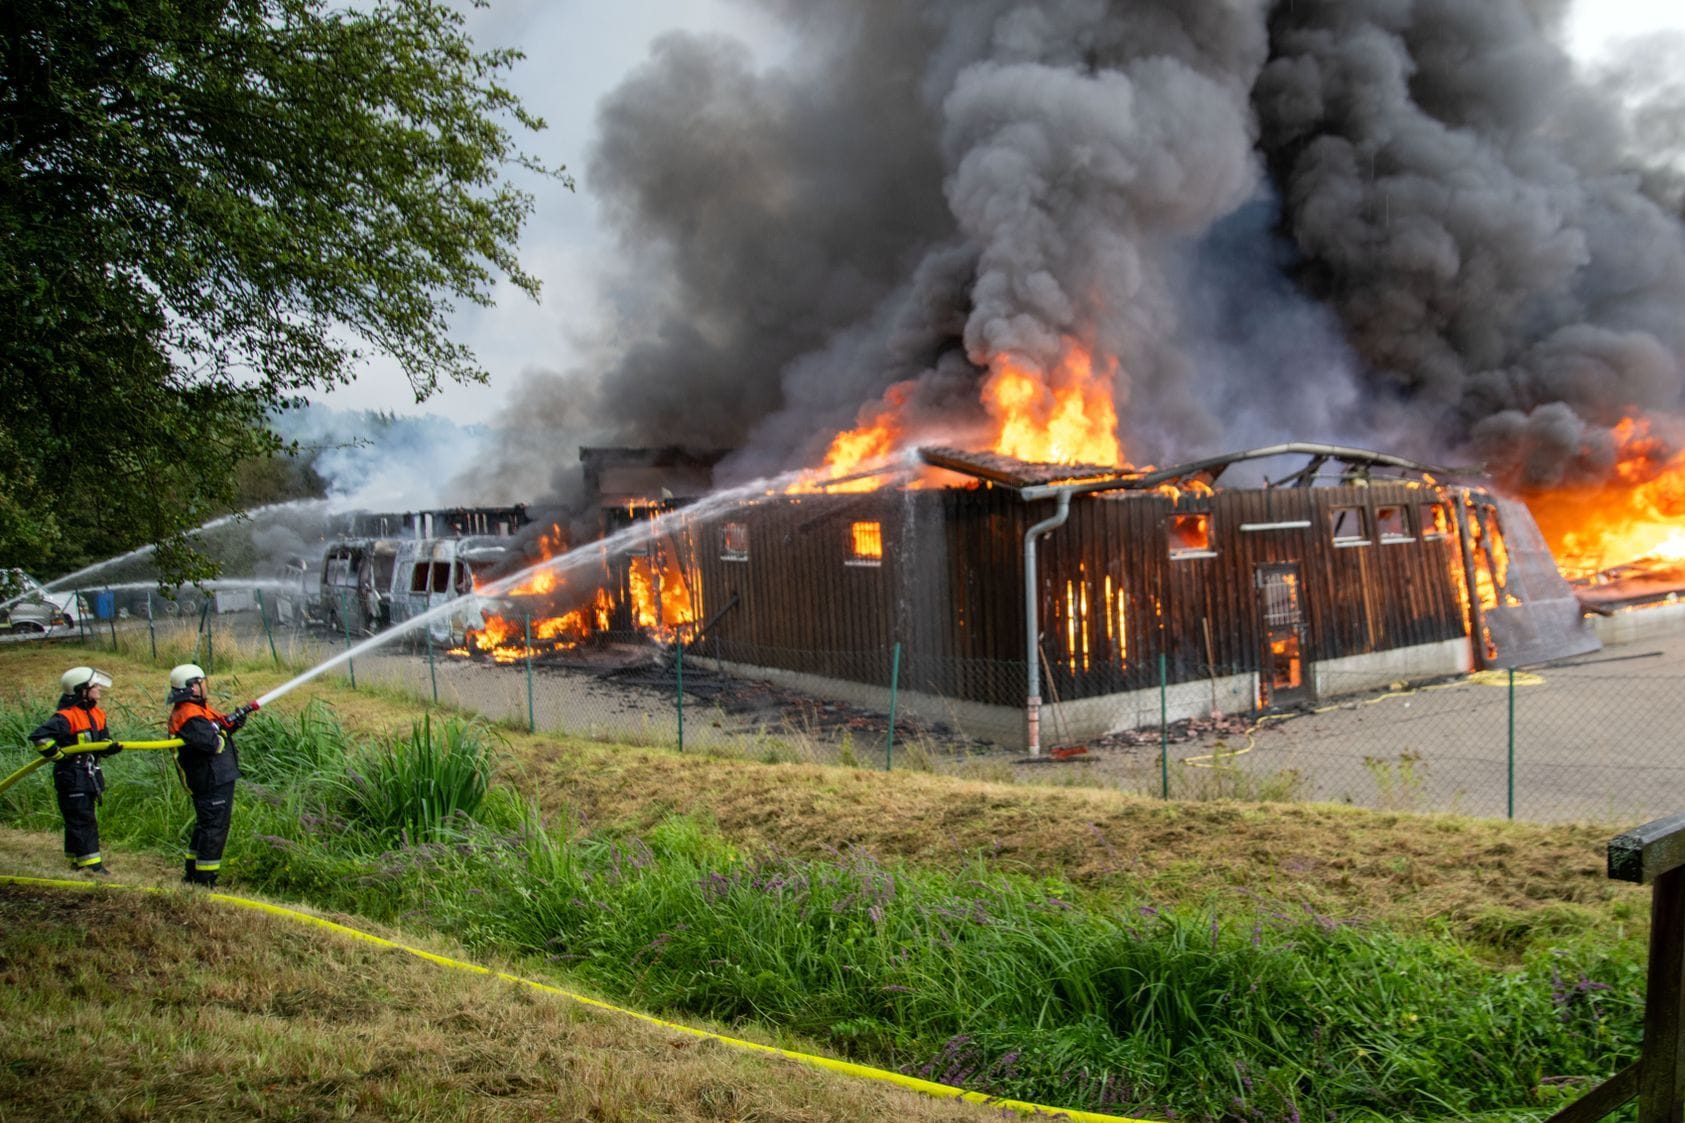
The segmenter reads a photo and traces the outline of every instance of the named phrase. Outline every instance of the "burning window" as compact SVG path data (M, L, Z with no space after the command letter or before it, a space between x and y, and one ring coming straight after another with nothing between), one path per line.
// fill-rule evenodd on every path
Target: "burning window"
M857 521L850 524L849 552L845 563L850 565L873 566L881 565L883 554L883 543L881 523L877 521Z
M1384 505L1376 508L1376 522L1382 543L1408 542L1413 540L1409 528L1406 507L1398 505Z
M742 522L726 522L722 532L721 559L728 561L747 561L749 557L749 529L747 524Z
M1335 546L1365 545L1369 543L1369 534L1366 510L1362 507L1355 506L1333 507L1329 516L1331 532Z
M1450 532L1450 515L1446 504L1442 502L1423 503L1420 508L1420 522L1424 539L1447 537Z
M1167 527L1170 557L1178 558L1210 557L1216 555L1211 546L1211 516L1207 514L1177 514L1167 517Z

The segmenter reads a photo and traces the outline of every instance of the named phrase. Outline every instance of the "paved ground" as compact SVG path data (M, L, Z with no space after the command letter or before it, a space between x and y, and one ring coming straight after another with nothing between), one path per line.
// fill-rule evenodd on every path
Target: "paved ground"
M1635 822L1685 809L1685 754L1677 743L1685 697L1685 634L1614 648L1566 664L1516 673L1513 693L1506 673L1496 672L1406 690L1372 693L1324 704L1311 713L1263 722L1244 735L1211 736L1170 746L1170 761L1187 787L1267 794L1288 789L1301 798L1420 810L1449 810L1485 816L1515 816L1538 821L1580 820ZM1155 791L1158 746L1123 754L1128 763L1102 761L1097 767Z

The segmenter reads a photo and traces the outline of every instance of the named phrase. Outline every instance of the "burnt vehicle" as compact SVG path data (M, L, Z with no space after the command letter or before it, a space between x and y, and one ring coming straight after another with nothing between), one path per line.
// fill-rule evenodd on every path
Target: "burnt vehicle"
M345 634L369 635L404 623L456 601L463 602L449 613L440 613L427 627L427 639L448 646L462 643L469 629L482 625L474 586L508 558L515 533L528 521L524 507L463 509L395 514L355 514L345 523L342 534L328 543L316 568L314 595L307 598L302 623L317 623Z
M432 641L449 647L463 643L468 631L482 626L482 599L475 594L476 581L483 581L506 560L510 552L509 539L490 536L470 536L459 538L398 540L382 626L400 624L451 603L456 606L449 612L437 615L426 626L426 637Z

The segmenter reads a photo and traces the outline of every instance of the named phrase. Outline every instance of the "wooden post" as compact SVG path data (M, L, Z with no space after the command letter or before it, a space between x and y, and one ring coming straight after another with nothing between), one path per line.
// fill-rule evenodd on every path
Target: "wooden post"
M1604 1118L1637 1095L1637 1123L1680 1123L1685 1116L1685 951L1685 812L1647 823L1610 841L1608 849L1608 877L1652 886L1652 909L1643 1046L1640 1059L1550 1118L1546 1123L1587 1123Z

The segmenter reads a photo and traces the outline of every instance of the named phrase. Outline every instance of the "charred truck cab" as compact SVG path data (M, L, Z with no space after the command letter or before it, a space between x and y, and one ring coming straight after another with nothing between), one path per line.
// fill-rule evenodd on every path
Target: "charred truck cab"
M489 536L474 536L462 538L400 540L397 544L393 581L389 597L389 624L400 624L448 603L459 602L453 611L439 614L426 625L428 637L435 643L453 647L464 642L467 629L484 626L479 611L480 598L474 595L475 578L485 579L509 553L508 540Z
M382 538L340 539L330 545L324 555L321 569L320 614L324 621L337 630L365 634L381 630L391 622L390 597L398 540Z
M409 621L451 602L462 601L453 611L440 614L427 625L428 639L447 646L462 643L467 629L481 627L478 598L472 596L476 578L485 578L496 565L508 557L513 536L531 521L524 506L385 514L361 513L351 516L325 550L319 568L315 618L338 632L369 634Z

